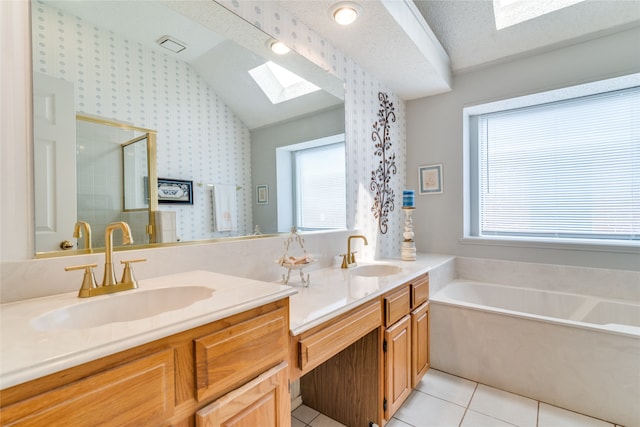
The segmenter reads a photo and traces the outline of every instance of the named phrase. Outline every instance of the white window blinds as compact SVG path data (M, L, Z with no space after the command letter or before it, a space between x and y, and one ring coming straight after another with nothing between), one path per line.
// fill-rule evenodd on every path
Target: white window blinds
M294 151L296 200L296 222L300 230L346 228L345 152L345 142Z
M478 116L479 196L479 231L481 236L523 236L547 238L561 238L631 240L640 241L640 87L627 89L563 101Z

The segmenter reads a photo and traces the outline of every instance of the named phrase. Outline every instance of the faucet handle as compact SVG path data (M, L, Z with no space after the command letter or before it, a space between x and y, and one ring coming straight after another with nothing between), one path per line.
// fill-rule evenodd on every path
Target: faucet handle
M78 293L78 297L82 298L91 296L91 290L97 288L97 284L95 278L93 268L97 267L97 264L85 264L87 265L82 265L65 267L65 271L69 271L80 270L84 269L85 271L82 284L80 289Z
M125 265L120 283L125 284L129 284L133 285L133 288L137 288L137 281L134 276L133 270L130 264L138 262L144 262L148 259L144 258L138 258L140 259L121 260L121 264Z
M341 268L348 268L349 262L350 264L350 255L348 254L340 254L341 258L342 256L342 261Z

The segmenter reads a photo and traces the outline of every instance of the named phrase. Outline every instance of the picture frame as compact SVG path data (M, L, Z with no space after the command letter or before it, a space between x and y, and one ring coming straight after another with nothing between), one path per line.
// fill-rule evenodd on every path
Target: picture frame
M163 204L193 204L193 181L185 180L158 178L157 182L158 194L158 203Z
M257 185L256 188L256 203L259 204L268 204L268 185L264 184L265 185Z
M423 195L430 194L443 194L443 166L441 163L431 165L419 166L418 176L419 188L419 194Z

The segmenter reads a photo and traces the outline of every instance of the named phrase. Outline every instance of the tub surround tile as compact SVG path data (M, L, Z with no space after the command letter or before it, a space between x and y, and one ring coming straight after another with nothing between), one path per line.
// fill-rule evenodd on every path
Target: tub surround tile
M416 388L423 392L433 396L459 405L464 407L468 406L470 402L477 385L475 382L439 371L434 369L430 369L419 383Z
M431 396L419 391L414 390L407 399L401 408L395 413L394 418L413 426L418 426L423 425L428 419L429 425L438 426L458 426L463 418L465 408L447 401Z
M538 426L539 427L614 427L614 425L610 423L560 408L543 403L540 403Z
M485 282L537 288L548 290L640 302L640 272L636 271L535 263L488 259L456 257L456 268L457 278Z
M636 408L640 391L640 381L628 373L637 371L640 358L640 344L639 339L576 328L442 305L431 302L431 366L436 369L546 402L553 405L624 425L640 425L640 409L631 412L628 408Z
M439 265L437 269L432 270L429 277L430 293L432 295L436 293L440 290L447 284L456 278L456 263L455 258L451 258L450 260Z
M522 427L536 427L537 419L538 401L481 384L479 384L469 406L469 409L494 418Z

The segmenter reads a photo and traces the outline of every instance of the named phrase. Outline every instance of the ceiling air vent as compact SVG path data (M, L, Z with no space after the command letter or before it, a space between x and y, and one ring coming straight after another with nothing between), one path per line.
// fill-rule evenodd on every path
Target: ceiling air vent
M177 40L170 36L166 36L166 35L157 40L157 43L164 48L169 50L174 53L178 53L186 49L186 44Z

